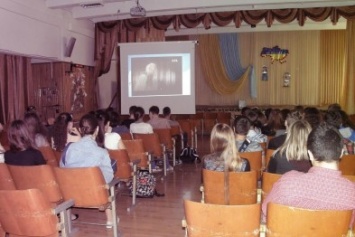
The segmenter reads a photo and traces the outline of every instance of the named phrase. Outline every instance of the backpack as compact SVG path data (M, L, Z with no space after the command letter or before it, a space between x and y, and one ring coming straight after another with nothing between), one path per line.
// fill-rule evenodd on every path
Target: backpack
M137 175L137 182L136 193L136 197L147 198L153 198L156 193L155 186L156 188L156 178L151 174L147 171L139 171ZM132 195L133 187L133 182L131 181L130 180L127 184L128 187L130 191L131 196Z
M196 149L188 147L187 147L183 149L182 150L180 154L180 160L184 163L193 163L195 162L200 163L201 161L198 154L197 153Z

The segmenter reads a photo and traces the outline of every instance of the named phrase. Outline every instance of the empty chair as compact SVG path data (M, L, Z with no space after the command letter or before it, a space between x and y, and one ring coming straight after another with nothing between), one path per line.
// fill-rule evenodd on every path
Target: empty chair
M249 159L248 160L250 164L251 170L253 170L257 171L258 179L261 177L262 165L262 151L256 151L254 152L242 152L240 153L240 157L247 159Z
M173 165L174 167L176 163L176 142L172 135L170 127L166 129L153 129L154 133L155 133L158 135L160 142L160 143L164 145L166 149L166 152L172 155Z
M344 175L355 175L355 155L343 155L339 163L339 169L342 173Z
M73 200L68 201L57 206L53 209L51 204L40 190L36 189L29 189L25 190L0 190L0 221L2 229L11 236L15 235L17 236L36 237L40 236L51 237L59 236L58 231L61 231L61 236L68 237L68 231L67 226L68 218L64 211L74 204ZM57 214L60 214L59 224L58 219Z
M180 120L176 120L180 125L182 131L187 134L187 141L184 141L184 145L185 144L190 147L195 148L195 144L197 143L197 136L196 127L192 125L191 126L190 120L186 119L178 119Z
M127 150L123 149L121 150L108 150L111 159L112 159L116 160L117 164L117 169L115 173L115 177L121 181L126 182L130 180L132 180L133 187L132 192L132 205L135 205L136 201L136 197L137 171L137 164L141 161L139 160L135 160L131 162L127 152Z
M0 190L15 190L16 188L15 184L9 170L7 165L4 163L0 163Z
M143 143L142 139L134 139L132 140L123 140L123 144L125 145L126 149L131 161L134 160L140 160L140 162L138 164L138 168L143 169L148 169L150 173L152 172L151 169L151 154L147 153L144 149Z
M204 117L204 113L200 112L198 112L198 113L190 115L189 119L192 129L193 127L194 132L196 135L196 137L198 133L199 134L203 135L204 133L204 125L203 121Z
M75 203L74 207L81 208L94 208L103 211L107 208L111 208L112 218L112 224L102 224L96 223L99 225L106 225L113 228L113 233L114 237L118 236L116 209L116 202L115 185L117 185L119 181L118 179L114 179L108 184L106 184L102 173L99 167L73 168L65 168L53 167L55 175L65 200L73 199Z
M142 139L144 148L145 151L152 155L155 159L162 160L163 160L163 164L164 176L166 176L167 172L167 160L166 149L164 145L165 144L161 144L158 136L156 133L146 134L140 134L134 133L133 136L136 139Z
M353 182L355 182L355 175L343 175L343 177L348 179L349 180Z
M325 237L346 236L348 231L352 215L352 210L314 210L292 207L273 203L269 203L267 211L266 237L281 236L295 237L302 236L320 236Z
M260 204L242 205L224 205L208 204L184 200L185 219L187 220L182 222L186 232L185 236L192 237L205 237L228 236L241 236L245 237L252 236L259 236L260 218L261 209L260 208Z
M277 174L273 173L264 172L262 178L262 199L265 199L268 194L271 190L275 182L277 182L282 176L281 174Z
M229 172L229 205L244 204L252 204L257 202L257 176L256 171L253 170L249 172ZM202 193L202 202L214 204L225 204L225 199L224 192L225 194L224 181L224 172L215 171L204 169L202 171L203 184Z
M42 154L44 158L45 159L47 164L52 166L57 167L59 166L59 160L58 160L54 150L49 146L45 146L41 147L38 147L38 149Z

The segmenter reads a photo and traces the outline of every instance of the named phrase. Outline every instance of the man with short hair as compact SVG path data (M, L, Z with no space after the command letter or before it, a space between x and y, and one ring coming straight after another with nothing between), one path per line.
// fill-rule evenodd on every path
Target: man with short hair
M168 120L164 118L160 118L159 115L159 108L156 106L151 106L149 110L149 114L150 120L146 123L149 123L153 128L154 129L171 128Z
M307 173L292 171L286 173L275 183L271 191L265 199L262 205L262 209L264 220L267 213L267 205L269 202L296 207L317 210L355 210L355 184L343 177L338 168L338 163L341 157L343 144L342 137L336 128L326 123L323 123L314 129L308 136L307 145L308 153L313 166Z

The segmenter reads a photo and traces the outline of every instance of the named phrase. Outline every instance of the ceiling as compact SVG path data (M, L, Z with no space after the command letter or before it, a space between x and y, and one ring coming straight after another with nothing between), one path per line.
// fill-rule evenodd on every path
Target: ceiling
M355 1L345 0L260 0L138 0L140 5L146 10L146 17L165 15L188 14L195 13L218 12L228 11L247 10L270 9L299 8L303 8L339 6L346 6L355 5ZM45 0L47 7L51 9L60 9L70 11L75 19L87 19L94 22L98 22L131 18L130 9L137 6L136 0Z

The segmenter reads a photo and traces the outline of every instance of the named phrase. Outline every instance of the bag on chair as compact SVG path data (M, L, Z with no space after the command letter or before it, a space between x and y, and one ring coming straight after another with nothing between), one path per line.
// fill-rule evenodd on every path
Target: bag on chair
M139 171L137 175L137 180L136 197L146 198L150 198L154 197L155 194L156 196L156 178L151 174L147 171ZM127 184L131 194L132 194L133 186L133 182L131 181L130 180L128 184Z

